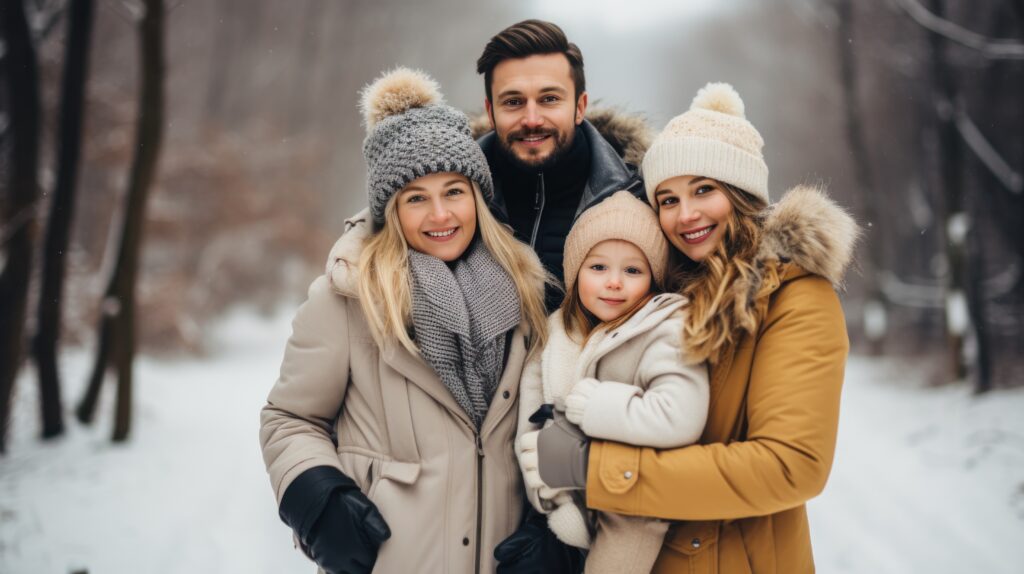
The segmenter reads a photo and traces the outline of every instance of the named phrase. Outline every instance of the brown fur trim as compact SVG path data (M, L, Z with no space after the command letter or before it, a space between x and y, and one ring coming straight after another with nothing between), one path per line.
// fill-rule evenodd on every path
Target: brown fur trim
M622 158L628 163L639 166L653 138L653 132L646 119L640 115L630 114L614 108L594 108L587 113L586 118L611 145Z
M802 185L794 188L785 194L781 200L772 206L764 224L758 259L765 261L772 259L788 259L808 272L822 276L838 288L842 286L843 276L852 259L853 251L861 231L853 218L842 208L829 198L823 188Z
M626 162L639 166L653 138L653 130L643 116L622 111L616 108L606 107L595 107L587 111L586 118ZM492 130L489 119L485 112L471 116L470 126L473 139L477 139Z
M492 130L489 117L485 112L469 115L470 121L471 136L474 140L478 139Z

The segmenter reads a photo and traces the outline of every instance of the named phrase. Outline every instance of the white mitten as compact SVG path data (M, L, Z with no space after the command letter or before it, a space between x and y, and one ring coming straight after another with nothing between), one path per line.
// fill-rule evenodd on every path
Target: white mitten
M590 545L590 535L585 518L581 510L574 502L571 496L566 493L560 493L556 498L557 508L548 515L548 526L556 535L559 540L575 547L587 549Z

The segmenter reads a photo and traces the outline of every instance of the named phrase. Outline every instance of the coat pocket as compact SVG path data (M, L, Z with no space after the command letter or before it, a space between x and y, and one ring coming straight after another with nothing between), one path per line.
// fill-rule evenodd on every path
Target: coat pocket
M337 454L343 472L354 480L359 486L361 491L369 497L372 489L379 480L381 467L381 459L380 455L375 456L368 451L351 447L341 447Z
M716 574L720 571L718 558L720 521L707 521L705 522L688 522L678 523L670 529L664 547L652 572L686 572L694 574Z

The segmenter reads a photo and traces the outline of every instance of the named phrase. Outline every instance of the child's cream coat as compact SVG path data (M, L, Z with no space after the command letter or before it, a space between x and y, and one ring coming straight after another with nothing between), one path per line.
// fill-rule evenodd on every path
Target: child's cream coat
M525 366L520 388L520 405L516 452L522 454L522 436L541 427L527 420L543 403L553 404L590 437L656 448L674 448L697 442L705 425L709 403L709 378L705 364L688 364L681 352L684 298L675 294L662 294L656 296L613 332L596 331L583 347L566 334L560 309L549 317L549 341L539 357L535 357ZM537 489L527 487L528 500L540 511L549 514L549 525L562 541L580 547L590 547L586 572L650 572L661 545L668 524L657 520L604 514L598 516L597 534L593 544L582 508L564 493L551 500L542 499Z

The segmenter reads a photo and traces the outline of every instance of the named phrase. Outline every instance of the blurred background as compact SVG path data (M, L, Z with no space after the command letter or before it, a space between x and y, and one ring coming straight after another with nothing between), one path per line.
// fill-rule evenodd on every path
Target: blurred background
M995 560L981 570L1011 572L1024 567L1023 551L999 537L1024 534L1024 431L1018 419L1024 382L1024 0L669 0L522 2L355 0L1 0L0 56L0 450L0 572L62 572L91 564L124 565L67 532L50 530L45 486L64 488L55 475L95 465L84 477L107 476L108 458L125 456L105 443L110 435L140 452L142 436L177 432L168 409L186 391L225 400L187 428L232 426L232 399L251 406L237 418L245 448L255 450L255 414L274 377L292 314L343 228L342 221L366 203L358 90L397 64L420 68L437 78L449 102L473 116L483 112L484 89L474 63L488 38L525 17L555 21L583 51L591 104L643 115L655 131L686 107L706 81L729 81L745 99L747 117L763 134L773 199L799 183L821 184L862 223L865 233L843 297L854 354L848 379L919 394L893 396L877 388L843 399L877 415L880 403L913 406L912 424L876 438L913 449L948 441L958 486L990 496L977 520L1002 534L980 537L957 528L917 541L923 557L934 546L970 542ZM886 549L864 560L833 516L823 571L910 572ZM276 521L265 483L252 494L267 504L238 522ZM106 506L120 488L98 497L84 479L66 491ZM847 407L840 440L857 441L848 428L877 428ZM209 552L190 561L144 571L171 572L211 563ZM295 558L259 562L243 569L276 572ZM958 571L956 559L934 551L935 567ZM288 547L284 526L274 524L267 539ZM38 549L47 535L78 550ZM989 463L985 481L970 478L980 459ZM75 464L52 467L55 448ZM102 381L116 381L117 394L104 399ZM935 471L925 463L904 484ZM851 443L871 459L878 451ZM253 377L233 385L242 368Z

